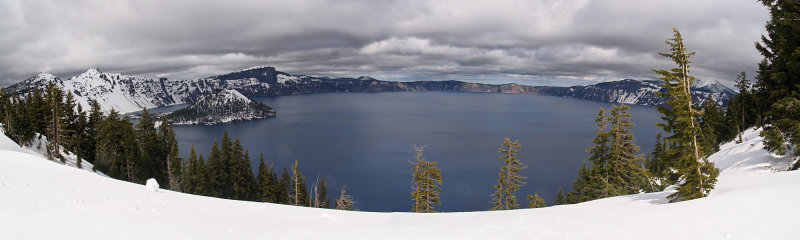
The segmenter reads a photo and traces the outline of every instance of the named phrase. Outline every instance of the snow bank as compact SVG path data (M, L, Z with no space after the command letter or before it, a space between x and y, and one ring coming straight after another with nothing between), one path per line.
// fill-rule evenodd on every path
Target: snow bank
M572 205L507 211L428 214L353 212L228 200L191 195L162 190L157 194L141 191L141 185L116 180L50 162L39 157L7 149L0 151L0 239L106 239L110 237L122 239L645 239L797 239L796 228L800 223L800 171L781 171L788 163L788 158L775 156L761 149L758 131L748 130L742 144L727 144L711 158L722 170L717 187L708 198L668 204L665 199L670 191L622 196ZM94 226L87 232L86 226Z

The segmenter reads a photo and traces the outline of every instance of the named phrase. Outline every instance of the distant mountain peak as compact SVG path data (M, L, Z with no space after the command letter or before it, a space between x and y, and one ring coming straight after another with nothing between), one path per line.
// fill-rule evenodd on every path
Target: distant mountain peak
M361 76L355 79L365 81L374 80L378 80L369 76Z

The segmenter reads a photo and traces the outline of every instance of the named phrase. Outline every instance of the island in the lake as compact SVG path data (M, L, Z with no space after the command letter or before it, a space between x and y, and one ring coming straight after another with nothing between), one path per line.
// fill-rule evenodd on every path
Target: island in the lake
M192 125L196 124L205 125L259 119L276 117L276 111L269 106L251 99L243 95L236 90L228 89L218 89L209 94L204 96L186 108L177 110L165 116L174 125Z

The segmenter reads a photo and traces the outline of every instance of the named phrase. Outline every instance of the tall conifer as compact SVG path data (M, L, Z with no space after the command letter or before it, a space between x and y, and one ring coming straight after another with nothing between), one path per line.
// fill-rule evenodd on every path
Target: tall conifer
M415 212L422 212L427 213L436 212L433 206L441 204L439 196L441 189L438 185L441 185L441 170L436 167L437 161L429 161L424 158L423 155L424 146L418 148L415 144L414 148L416 156L412 166L413 171L412 178L414 185L412 188L411 196L414 201L412 210Z
M495 193L492 194L492 206L491 210L507 210L520 208L515 194L526 182L522 181L526 178L519 174L521 171L526 168L522 162L517 157L519 151L520 145L517 140L512 142L509 138L505 138L503 143L498 151L502 155L498 158L504 162L498 175L499 175L495 189Z
M673 29L674 36L665 42L670 46L671 52L658 54L675 62L676 67L669 70L652 70L662 76L667 92L660 94L667 99L669 108L659 108L659 112L666 115L672 115L668 118L675 119L671 126L664 127L665 132L674 133L664 139L676 145L666 150L667 154L674 158L670 164L674 169L674 175L678 176L681 182L676 193L669 196L674 200L686 200L704 197L710 192L716 182L716 177L719 172L712 163L707 160L701 152L701 145L699 137L702 131L696 119L702 114L693 107L690 91L694 78L689 73L690 56L694 55L694 52L688 52L683 42L682 36L677 29Z

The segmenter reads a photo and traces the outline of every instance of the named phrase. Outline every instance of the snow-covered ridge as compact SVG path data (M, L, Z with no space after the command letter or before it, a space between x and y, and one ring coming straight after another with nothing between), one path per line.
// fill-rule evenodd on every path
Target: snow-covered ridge
M722 170L717 186L707 198L668 204L665 198L672 191L621 196L571 205L561 205L547 208L481 212L428 214L355 212L229 200L184 194L165 190L147 191L145 186L103 177L46 160L41 157L23 153L5 135L0 135L0 223L3 234L0 238L15 239L107 239L109 235L117 239L369 239L665 239L796 239L796 226L800 225L800 206L796 203L800 196L800 171L780 171L788 166L788 158L773 155L763 150L758 130L749 129L744 134L745 141L739 144L729 143L722 146L720 151L709 158ZM100 226L88 232L83 226Z
M181 104L192 103L216 90L225 89L232 89L250 98L319 93L350 92L440 91L537 94L567 97L589 100L652 106L662 105L666 102L654 93L663 90L657 81L640 81L628 79L614 82L606 82L588 86L558 87L533 87L514 84L496 85L448 81L391 82L378 80L365 76L357 78L321 78L302 75L293 75L275 70L273 67L259 66L221 75L191 80L171 80L164 78L156 79L126 75L117 73L104 73L94 67L77 76L64 80L51 74L41 73L29 79L10 86L8 89L15 92L25 92L32 88L44 89L50 81L66 92L73 93L77 102L85 109L89 109L90 101L95 100L99 102L102 110L108 113L112 108L122 113L139 111L144 108L151 108ZM709 95L723 106L735 92L715 81L697 81L693 91L693 101L701 105Z

